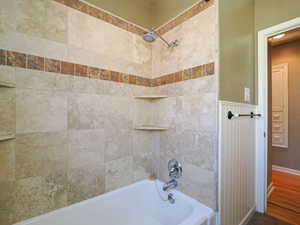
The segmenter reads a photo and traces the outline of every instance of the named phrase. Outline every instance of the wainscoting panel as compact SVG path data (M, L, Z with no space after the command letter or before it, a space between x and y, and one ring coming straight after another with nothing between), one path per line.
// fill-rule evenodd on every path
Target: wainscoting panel
M227 117L228 110L235 114L248 114L251 112L255 112L257 106L245 104L220 101L219 104L220 142L219 163L220 161L219 172L220 176L219 181L219 191L220 221L221 225L242 225L246 223L249 218L255 211L255 118L245 117L235 117L230 120Z

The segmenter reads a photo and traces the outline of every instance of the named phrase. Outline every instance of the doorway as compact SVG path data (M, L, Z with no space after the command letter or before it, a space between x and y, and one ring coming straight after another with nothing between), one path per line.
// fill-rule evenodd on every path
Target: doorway
M269 132L268 145L268 173L267 214L290 224L300 224L300 150L300 139L298 134L300 133L300 104L299 106L300 95L300 28L272 36L268 40L268 81L269 85L268 111L269 119L268 128Z
M269 104L269 100L272 99L271 84L268 79L270 76L272 69L270 58L269 39L281 34L294 30L300 27L300 17L258 32L258 106L258 112L262 114L262 118L257 120L256 133L256 211L263 213L267 213L268 205L268 189L272 176L272 168L269 163L271 163L271 157L268 159L268 149L271 149L272 143L277 141L277 145L288 145L288 138L284 138L287 133L281 132L273 133L277 135L272 135L272 108ZM274 66L274 73L277 73L277 78L280 79L284 79L285 70L289 66L278 64L277 68ZM280 108L284 111L277 112L281 116L285 116L285 108ZM283 85L279 86L283 89ZM282 91L279 96L284 93ZM287 107L289 106L283 105L283 107ZM278 109L274 109L276 113ZM279 131L282 127L278 127ZM284 84L283 80L280 83ZM278 94L277 92L273 94Z

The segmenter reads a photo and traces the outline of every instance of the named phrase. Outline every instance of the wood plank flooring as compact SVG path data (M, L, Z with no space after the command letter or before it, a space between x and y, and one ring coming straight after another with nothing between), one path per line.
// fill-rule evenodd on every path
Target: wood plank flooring
M295 175L273 170L272 173L272 181L274 186L277 187L281 187L286 188L290 190L294 190L300 192L300 176Z
M300 176L284 173L277 171L272 171L272 181L275 188L271 194L268 199L268 205L267 214L278 219L286 222L292 225L300 225Z

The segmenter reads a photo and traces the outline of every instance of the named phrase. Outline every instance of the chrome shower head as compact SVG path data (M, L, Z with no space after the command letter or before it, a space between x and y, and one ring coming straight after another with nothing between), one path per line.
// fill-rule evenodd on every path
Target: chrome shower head
M143 36L143 38L146 42L150 42L150 43L155 41L156 40L156 36L152 30L148 31L150 32L145 32Z
M179 41L177 40L170 42L167 41L161 36L157 33L156 32L154 29L150 29L149 31L144 33L143 35L143 39L147 42L151 43L155 41L158 36L168 47L176 47L179 43Z

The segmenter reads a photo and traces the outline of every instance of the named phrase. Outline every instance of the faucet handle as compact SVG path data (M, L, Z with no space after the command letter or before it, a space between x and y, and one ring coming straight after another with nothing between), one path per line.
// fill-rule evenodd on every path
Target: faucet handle
M180 163L178 163L178 161L174 159L170 160L169 160L168 164L169 176L170 178L177 179L181 177L182 175L182 167Z

